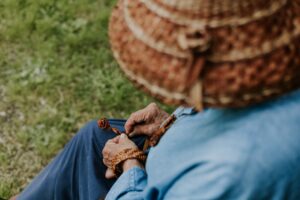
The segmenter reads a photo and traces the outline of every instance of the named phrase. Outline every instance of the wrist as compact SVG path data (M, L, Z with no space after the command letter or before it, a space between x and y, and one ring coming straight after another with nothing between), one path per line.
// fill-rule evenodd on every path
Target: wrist
M144 168L142 164L141 164L139 160L135 159L128 159L124 161L122 165L123 172L125 172L135 167L137 167Z

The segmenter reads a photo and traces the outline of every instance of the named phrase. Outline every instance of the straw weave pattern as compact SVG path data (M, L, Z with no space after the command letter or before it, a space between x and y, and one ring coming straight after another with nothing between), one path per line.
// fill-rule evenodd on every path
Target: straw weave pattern
M261 102L284 94L300 87L300 0L267 0L263 1L255 0L250 1L238 0L230 4L231 0L187 0L183 1L175 0L120 0L113 12L111 18L109 30L111 45L115 56L125 74L140 87L152 95L170 104L190 105L194 104L191 93L191 89L196 82L200 81L203 87L201 104L205 107L241 107ZM190 29L200 30L204 34L209 36L208 49L202 52L194 48L184 48L179 41L185 35L187 42L198 42L202 39L198 32L190 36ZM174 20L174 16L178 16L181 20ZM205 62L203 66L199 64Z

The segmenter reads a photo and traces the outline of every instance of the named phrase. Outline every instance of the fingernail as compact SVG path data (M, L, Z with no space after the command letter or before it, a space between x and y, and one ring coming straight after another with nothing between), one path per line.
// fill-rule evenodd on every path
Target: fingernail
M122 133L120 136L120 138L124 139L125 137L126 139L126 134Z

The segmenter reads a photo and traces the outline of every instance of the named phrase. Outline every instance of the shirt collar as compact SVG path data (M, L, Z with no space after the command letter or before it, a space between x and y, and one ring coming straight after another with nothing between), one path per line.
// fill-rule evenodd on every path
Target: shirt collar
M183 115L192 115L198 112L192 107L185 107L181 106L177 108L173 113L177 118Z

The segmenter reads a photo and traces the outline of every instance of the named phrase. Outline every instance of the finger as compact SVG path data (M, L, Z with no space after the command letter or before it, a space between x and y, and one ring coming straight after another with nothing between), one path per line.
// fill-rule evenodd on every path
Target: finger
M103 158L102 160L105 166L108 166L109 164L109 160L107 158Z
M103 148L102 152L103 158L109 158L109 153L107 148Z
M107 140L106 144L116 143L114 141L114 138Z
M117 144L119 143L120 136L116 136L116 137L112 139L113 142Z
M102 151L102 154L105 155L109 155L112 149L114 149L117 144L111 141L110 142L108 141L105 145Z
M153 126L155 125L151 124L147 124L149 125L139 125L135 126L132 132L130 134L129 132L129 137L131 137L139 135L146 135L150 136L153 132Z
M142 111L144 110L139 110L141 111L138 111L132 114L131 115L126 122L124 128L125 126L125 130L127 134L128 133L132 131L134 126L137 124L138 124L142 123L146 121L144 112Z
M116 177L115 173L113 171L113 169L112 171L109 167L106 171L105 176L106 179L111 179Z
M121 134L119 139L119 143L120 143L124 142L128 140L128 136L125 134Z
M135 124L140 123L141 123L141 120L136 119L131 117L132 118L129 118L126 122L124 126L126 134L127 133L128 133L132 131L135 125Z
M103 160L104 164L106 160L107 161L109 158L110 157L106 154L104 154L103 156Z

